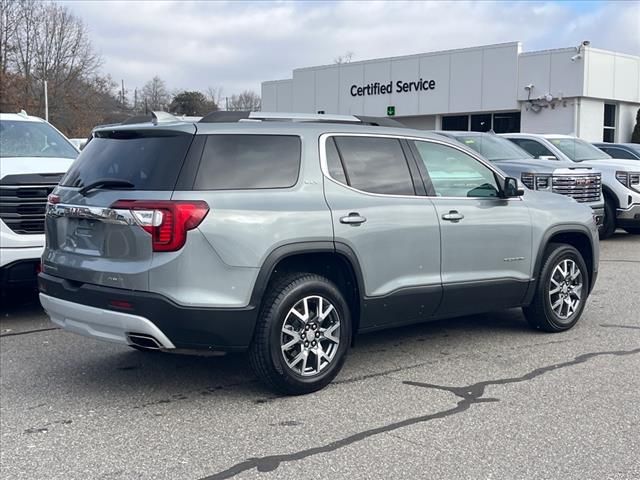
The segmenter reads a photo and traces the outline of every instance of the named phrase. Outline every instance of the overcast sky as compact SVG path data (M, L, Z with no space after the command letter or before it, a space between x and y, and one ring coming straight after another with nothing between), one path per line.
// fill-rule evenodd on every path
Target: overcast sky
M103 71L118 81L124 78L126 89L139 88L156 74L165 80L170 90L222 87L226 96L249 88L259 93L261 81L290 77L293 68L333 63L334 59L348 51L354 52L353 61L521 40L525 51L578 45L583 40L590 40L593 47L640 55L640 1L608 2L591 1L547 2L370 2L360 1L338 2L266 2L94 1L62 1L87 24L94 46L104 59Z

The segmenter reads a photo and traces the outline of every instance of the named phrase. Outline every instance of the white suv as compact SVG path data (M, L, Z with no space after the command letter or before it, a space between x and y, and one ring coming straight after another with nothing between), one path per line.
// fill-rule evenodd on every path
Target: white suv
M536 158L548 158L573 161L582 166L590 166L602 172L602 187L605 203L605 212L603 226L600 232L601 238L607 238L614 234L616 228L622 228L633 234L640 234L640 166L636 160L620 159L613 159L607 154L585 141L575 137L564 135L549 135L522 133L502 134L507 138L525 150Z
M44 245L44 216L47 197L79 153L63 134L41 118L30 116L23 112L16 114L0 113L0 284L2 288L27 284L35 284L37 271Z

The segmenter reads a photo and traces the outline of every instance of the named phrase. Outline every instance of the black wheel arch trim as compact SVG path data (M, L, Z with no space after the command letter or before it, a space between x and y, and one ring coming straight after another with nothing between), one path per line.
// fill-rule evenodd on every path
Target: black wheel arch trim
M256 307L260 307L261 302L266 290L268 284L277 265L283 260L289 257L306 254L321 253L330 253L337 254L343 257L350 265L355 274L355 278L360 296L360 302L361 304L364 296L364 281L359 261L355 253L349 246L343 243L328 240L322 241L297 242L280 246L271 251L262 263L251 294L250 305Z
M530 304L533 299L537 286L544 257L544 253L551 242L552 237L559 234L572 233L576 233L584 235L589 242L592 257L591 274L589 281L589 293L593 289L598 271L598 266L595 260L593 239L590 231L588 227L582 224L577 223L575 224L564 224L556 225L547 230L543 236L538 248L532 278L536 280L531 283L530 287L525 297L525 305ZM584 259L586 264L588 259Z

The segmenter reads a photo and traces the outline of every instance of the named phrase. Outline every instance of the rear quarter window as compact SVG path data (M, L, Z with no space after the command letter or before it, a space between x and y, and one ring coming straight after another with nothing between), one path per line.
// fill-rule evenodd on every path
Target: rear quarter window
M301 140L299 136L276 135L223 134L213 134L207 138L194 186L194 190L268 189L293 187L297 182L300 168L301 154Z

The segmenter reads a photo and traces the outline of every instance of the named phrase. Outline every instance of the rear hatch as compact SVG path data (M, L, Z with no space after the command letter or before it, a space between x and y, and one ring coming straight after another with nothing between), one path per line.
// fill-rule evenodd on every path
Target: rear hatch
M94 137L87 145L49 198L46 216L46 245L43 257L43 272L75 282L139 290L147 290L149 281L148 272L156 246L155 241L173 241L167 235L167 231L153 231L176 213L169 202L195 134L196 128L193 124L181 124L157 126L151 124L99 129L94 132Z

